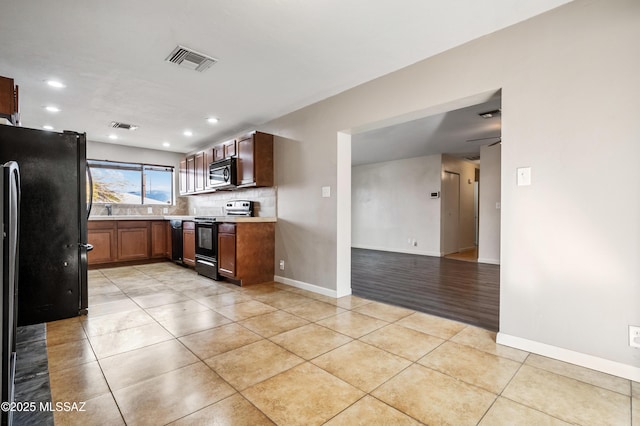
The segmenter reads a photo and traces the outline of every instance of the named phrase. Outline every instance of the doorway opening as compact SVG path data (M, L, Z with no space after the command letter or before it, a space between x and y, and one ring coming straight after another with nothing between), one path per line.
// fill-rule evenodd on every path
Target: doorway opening
M498 90L430 109L421 116L417 113L341 133L340 138L352 146L348 155L344 145L338 149L339 188L348 179L340 179L340 173L345 174L345 159L349 158L349 207L345 208L338 194L338 252L348 239L351 254L349 265L350 277L338 266L338 294L347 282L352 293L497 330L499 312L499 253L490 262L489 256L482 257L482 248L487 236L483 228L483 208L488 202L499 206L499 199L495 201L484 198L499 196L500 179L497 180L497 190L483 191L483 153L494 154L501 140L501 94ZM482 289L483 306L473 305L465 312L456 312L456 306L447 306L443 298L456 299L464 305L464 288L457 288L448 278L452 273L467 283L467 290L479 291L477 277L490 277L491 288ZM416 297L429 286L428 279L440 283L430 288L445 291L421 296L424 300L439 301L436 306L416 306ZM464 255L471 251L474 262L462 262L444 257L451 254ZM470 176L447 166L456 162L469 163ZM500 176L499 154L498 161L489 164L493 174ZM401 275L408 278L407 285L401 289L396 278ZM490 110L498 120L488 120L479 116ZM407 133L419 135L407 143L402 140ZM350 217L350 222L339 227L346 211ZM471 197L463 207L461 196L463 192ZM350 231L347 238L341 237L340 229ZM392 284L387 290L381 286L384 282ZM475 127L467 124L474 120L479 123ZM499 231L493 239L499 243ZM484 150L497 145L493 152ZM400 264L411 267L397 269ZM368 288L361 286L361 282L367 282ZM432 263L425 266L424 260Z

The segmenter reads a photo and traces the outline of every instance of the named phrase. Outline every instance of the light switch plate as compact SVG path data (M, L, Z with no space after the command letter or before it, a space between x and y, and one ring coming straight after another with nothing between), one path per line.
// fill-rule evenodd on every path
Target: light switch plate
M640 326L631 326L630 324L629 329L629 345L632 347L636 348L640 348Z
M329 198L331 195L331 190L330 186L323 186L322 189L322 197L327 198Z
M524 167L520 168L517 168L517 185L520 186L527 186L531 185L531 168L529 167Z

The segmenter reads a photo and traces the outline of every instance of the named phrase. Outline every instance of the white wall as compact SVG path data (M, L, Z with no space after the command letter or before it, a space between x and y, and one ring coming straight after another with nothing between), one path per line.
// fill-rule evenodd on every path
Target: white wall
M111 144L92 141L87 141L87 159L143 163L159 165L173 166L178 170L180 161L184 156L184 154L166 151L141 148L115 144Z
M509 28L502 30L375 80L266 124L261 130L278 135L275 152L278 178L278 229L276 237L276 258L288 257L287 278L335 290L337 278L337 198L321 198L320 186L338 186L337 133L420 110L433 109L476 94L502 89L503 128L502 171L501 296L500 335L596 357L610 372L617 369L640 380L640 351L628 346L627 325L640 325L640 195L640 175L637 170L640 99L640 56L636 45L640 37L640 3L636 0L579 0ZM528 187L515 186L516 167L532 166L534 183Z
M430 199L429 192L440 191L441 182L440 177L441 155L428 156L352 167L352 247L410 253L436 256L440 256L440 199ZM408 239L416 240L418 246L408 243Z
M500 214L501 210L495 205L501 202L501 175L500 171L501 157L501 143L493 146L482 146L480 152L480 183L479 220L478 262L485 263L500 264Z
M462 250L475 248L475 220L474 197L474 186L476 165L456 157L442 155L442 173L441 178L444 179L444 172L450 172L457 173L460 177L459 206L459 248ZM444 255L443 245L441 242L440 250ZM443 223L441 223L441 236L443 231ZM447 195L443 193L443 197Z

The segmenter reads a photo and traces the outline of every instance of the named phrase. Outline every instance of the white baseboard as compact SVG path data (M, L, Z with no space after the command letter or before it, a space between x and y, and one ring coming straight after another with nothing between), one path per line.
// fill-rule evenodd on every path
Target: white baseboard
M477 261L479 263L484 263L489 264L500 265L500 260L498 259L482 258L478 258Z
M352 248L372 250L390 252L419 255L441 257L440 252L423 251L419 250L403 249L390 248L384 247L380 247L364 245L352 245Z
M577 365L616 376L635 381L640 381L640 368L582 353L514 336L498 332L496 339L497 343L540 355Z
M280 276L274 275L274 281L283 283L291 286L323 295L330 297L337 298L337 294L336 290L333 290L322 287L304 282Z

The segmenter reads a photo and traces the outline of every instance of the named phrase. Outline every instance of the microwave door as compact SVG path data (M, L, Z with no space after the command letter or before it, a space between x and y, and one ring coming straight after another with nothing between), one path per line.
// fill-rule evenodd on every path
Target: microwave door
M212 168L209 173L210 185L213 186L217 186L226 185L229 180L229 171L227 167L221 167L217 168Z

